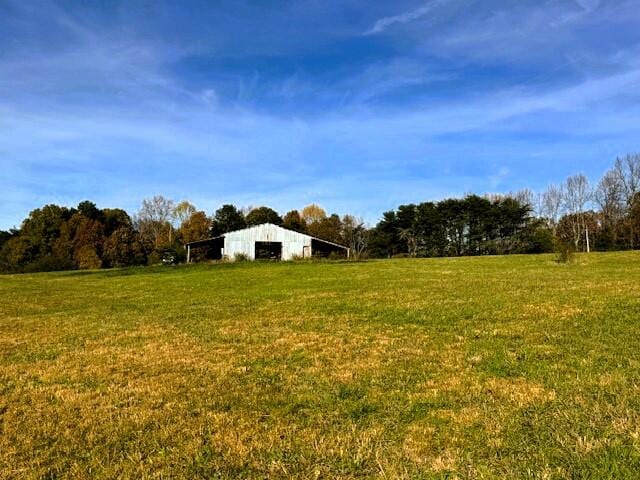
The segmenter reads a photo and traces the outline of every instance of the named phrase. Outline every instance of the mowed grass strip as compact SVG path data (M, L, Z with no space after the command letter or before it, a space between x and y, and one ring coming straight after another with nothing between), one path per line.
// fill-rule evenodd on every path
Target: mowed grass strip
M549 256L385 260L356 263L230 264L0 276L0 478L637 478L640 463L640 252L580 255L575 264L559 265Z

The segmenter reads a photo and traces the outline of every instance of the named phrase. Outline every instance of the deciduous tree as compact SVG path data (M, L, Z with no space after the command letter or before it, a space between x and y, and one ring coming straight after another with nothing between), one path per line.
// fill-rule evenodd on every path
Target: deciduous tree
M623 158L616 159L613 171L620 183L625 207L625 214L629 213L637 194L640 193L640 154L628 155ZM628 244L630 248L634 248L637 244L636 237L640 231L636 227L634 223L627 221L626 224L628 228Z
M137 227L140 233L145 239L149 239L153 245L154 249L158 250L161 247L171 243L172 239L172 227L171 222L174 209L174 202L166 198L161 195L157 195L150 199L143 200L141 208L137 216Z
M342 227L340 217L336 214L332 214L332 215L315 222L308 224L308 232L309 234L318 238L336 243L341 243L341 229Z
M628 207L630 206L636 194L640 192L640 154L626 155L625 157L616 159L613 171L615 175L620 183L624 200Z
M246 221L247 225L251 226L269 223L277 225L281 225L283 221L277 212L269 207L265 206L252 209L246 216Z
M180 202L173 208L172 217L177 223L176 227L179 228L190 218L192 214L196 212L196 206L185 200Z
M231 204L225 204L215 212L212 223L211 232L211 236L217 236L228 232L242 229L246 227L246 221L244 216L238 209L238 208Z
M555 235L555 233L559 220L560 220L564 196L562 186L558 186L551 184L542 195L542 216L546 218Z
M563 190L564 192L564 202L566 210L569 214L568 220L572 228L574 246L577 249L582 239L585 238L585 247L588 252L589 248L589 235L587 226L585 222L584 214L586 205L593 198L588 179L584 174L577 174L566 179Z
M349 247L352 258L357 259L363 258L366 254L369 238L369 231L366 226L364 220L351 215L345 215L342 219L342 243Z
M600 208L603 225L603 228L610 229L616 234L616 226L623 216L626 208L625 201L623 197L623 187L618 176L614 170L609 170L602 178L599 182L594 192L594 199Z
M189 218L182 222L179 232L183 243L187 243L204 239L209 235L211 227L211 221L203 211L196 211L191 214Z
M291 230L298 231L296 232L306 233L307 229L306 223L297 210L290 211L284 216L282 226Z
M300 215L308 227L313 223L317 223L326 218L327 216L326 211L316 204L311 204L304 207Z
M122 267L132 265L140 265L145 264L146 260L143 248L139 242L136 233L130 225L122 225L110 234L110 236L105 240L103 248L103 259L106 267Z

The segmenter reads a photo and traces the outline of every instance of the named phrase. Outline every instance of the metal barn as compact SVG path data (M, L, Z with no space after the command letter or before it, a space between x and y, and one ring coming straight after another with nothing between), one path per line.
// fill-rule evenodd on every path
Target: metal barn
M304 258L309 258L313 256L326 256L333 252L349 256L349 249L342 245L284 228L274 224L267 223L231 232L219 236L189 243L185 245L187 252L187 263L191 260L192 248L207 248L208 258L233 260L239 255L243 255L250 259L292 260L297 257Z

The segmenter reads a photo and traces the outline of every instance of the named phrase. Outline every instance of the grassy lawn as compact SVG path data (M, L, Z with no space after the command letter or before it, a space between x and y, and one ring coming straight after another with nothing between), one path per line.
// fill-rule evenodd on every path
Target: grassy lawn
M406 259L348 263L227 264L7 276L0 276L0 478L592 478L637 478L640 467L640 252L582 255L571 265L557 265L551 256L527 256L439 259Z

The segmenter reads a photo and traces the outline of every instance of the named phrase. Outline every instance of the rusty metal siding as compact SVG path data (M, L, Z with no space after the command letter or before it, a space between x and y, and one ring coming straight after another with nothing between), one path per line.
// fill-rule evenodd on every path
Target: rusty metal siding
M309 255L312 253L311 246L311 236L288 230L273 224L263 224L242 230L231 232L226 234L224 240L224 255L232 261L237 253L246 255L251 259L255 259L255 242L282 242L282 260L290 260L295 256L303 256L303 252Z

